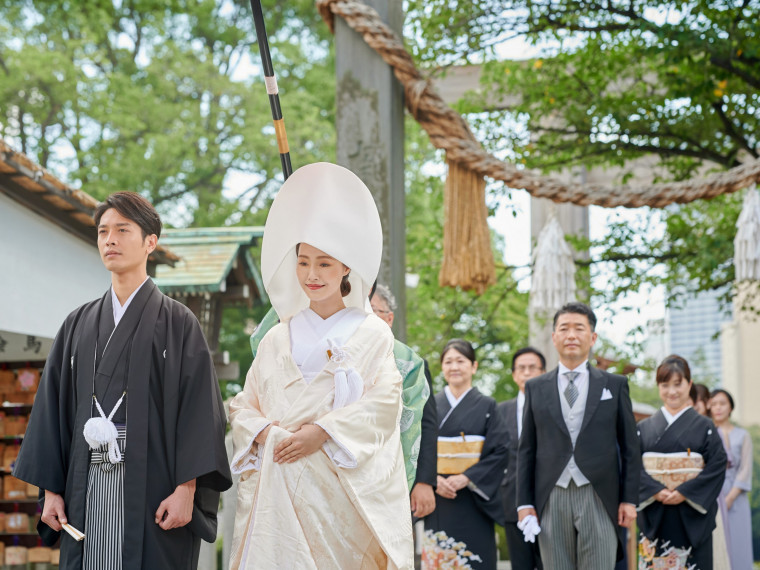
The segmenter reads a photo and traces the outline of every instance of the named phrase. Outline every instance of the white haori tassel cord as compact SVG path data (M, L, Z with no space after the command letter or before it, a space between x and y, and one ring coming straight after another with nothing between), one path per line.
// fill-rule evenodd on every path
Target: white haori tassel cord
M354 368L348 364L348 355L345 348L339 347L333 339L327 339L329 348L328 352L330 360L339 364L334 373L335 395L333 409L338 409L357 401L361 396L363 392L364 383L362 378Z
M96 450L105 445L108 445L108 459L110 463L115 464L121 461L122 455L117 442L118 432L112 418L122 403L126 394L125 390L121 397L117 402L107 418L95 395L92 396L100 416L91 418L85 423L83 434L91 450Z

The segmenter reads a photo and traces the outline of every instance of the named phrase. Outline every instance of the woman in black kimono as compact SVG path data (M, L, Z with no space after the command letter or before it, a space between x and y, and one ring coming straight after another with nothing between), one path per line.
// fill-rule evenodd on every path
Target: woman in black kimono
M439 421L437 494L436 509L425 520L426 535L423 547L423 569L434 569L456 561L461 568L495 569L497 560L494 530L494 521L504 525L498 490L507 461L507 431L493 399L483 395L472 385L472 378L477 368L474 349L468 341L453 339L447 344L442 353L441 360L442 369L447 385L436 397Z
M691 405L689 394L692 386L689 364L680 356L670 355L657 367L656 378L663 407L652 416L639 423L641 451L644 455L640 487L638 525L643 536L640 550L645 560L653 562L653 558L668 556L681 557L677 569L693 566L699 570L713 570L712 536L717 508L717 499L721 491L726 469L726 455L717 430L709 419L698 414ZM680 463L687 463L696 452L702 456L705 465L696 476L679 484L671 482L670 489L663 482L668 483L667 476L655 472L650 461L657 460L653 454L680 454ZM672 464L679 461L678 456L669 455L659 470L686 466ZM673 474L671 481L679 476Z

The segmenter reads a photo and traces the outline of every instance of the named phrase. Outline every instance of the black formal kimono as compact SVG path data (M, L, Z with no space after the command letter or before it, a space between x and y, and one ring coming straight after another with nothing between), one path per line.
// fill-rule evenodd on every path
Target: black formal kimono
M219 493L232 485L224 441L226 418L210 354L196 318L185 306L163 295L150 279L139 289L115 330L110 289L102 298L82 306L69 315L58 333L49 355L13 474L20 479L63 496L68 522L77 529L85 529L88 471L90 467L90 449L83 435L84 422L98 414L93 405L94 392L107 415L126 389L127 396L113 421L126 423L124 490L124 530L122 562L124 570L196 568L201 539L215 541ZM196 489L192 520L186 527L164 531L154 522L159 503L172 494L178 485L196 478ZM84 546L64 532L61 537L61 569L81 569ZM40 521L37 529L47 544L55 542L60 535Z
M435 395L439 422L439 437L456 437L462 434L485 436L479 461L464 472L476 489L466 487L458 491L455 499L447 499L436 494L436 508L425 520L426 535L423 556L429 567L437 567L435 560L441 561L454 550L470 568L495 569L497 560L494 527L494 522L504 525L504 514L499 493L499 488L507 461L507 445L508 437L505 425L492 398L482 395L476 388L472 388L453 410L444 392Z
M651 499L666 486L651 477L642 467L640 484L638 526L642 534L651 541L658 540L656 556L662 554L661 547L665 542L678 549L692 549L686 565L696 565L697 570L712 570L712 537L717 509L717 500L725 477L727 457L717 429L709 419L698 414L693 408L689 408L669 426L661 410L638 424L641 452L673 453L691 451L702 455L705 466L698 476L681 484L677 489L687 500L673 507Z

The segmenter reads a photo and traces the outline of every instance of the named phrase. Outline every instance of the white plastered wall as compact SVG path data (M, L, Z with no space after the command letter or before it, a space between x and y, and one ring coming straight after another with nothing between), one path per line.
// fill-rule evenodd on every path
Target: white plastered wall
M77 307L104 294L110 284L110 274L103 266L94 241L90 244L66 231L47 219L0 193L0 331L53 338L66 316Z

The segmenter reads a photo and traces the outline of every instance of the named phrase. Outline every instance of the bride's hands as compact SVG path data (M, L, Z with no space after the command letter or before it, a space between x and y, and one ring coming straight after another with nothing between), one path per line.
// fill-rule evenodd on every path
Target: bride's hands
M274 459L275 463L291 463L297 460L305 457L319 450L323 443L329 439L329 435L319 426L312 424L304 424L291 436L278 444L274 450Z

